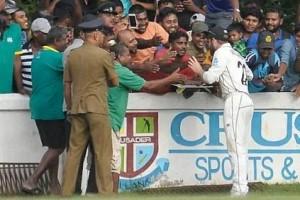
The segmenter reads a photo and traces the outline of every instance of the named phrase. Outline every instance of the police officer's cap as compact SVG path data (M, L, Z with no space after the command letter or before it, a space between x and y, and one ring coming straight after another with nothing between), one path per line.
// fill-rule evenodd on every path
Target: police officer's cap
M101 29L103 25L100 19L96 18L95 19L82 22L83 23L78 24L78 27L84 31L85 32L90 32L95 31Z
M116 14L115 9L116 6L115 5L113 2L103 2L105 3L101 3L97 8L97 13L107 13Z

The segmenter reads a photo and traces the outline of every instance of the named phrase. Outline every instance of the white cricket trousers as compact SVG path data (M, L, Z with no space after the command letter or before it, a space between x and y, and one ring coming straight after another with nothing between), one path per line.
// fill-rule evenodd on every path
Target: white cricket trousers
M248 159L248 153L247 142L250 135L251 121L253 115L254 107L252 100L247 93L240 92L236 92L229 94L225 101L224 114L224 126L226 135L227 143L227 147L231 162L232 167L234 171L233 180L233 184L231 192L234 196L235 194L240 195L247 194L248 190L248 186L247 173L248 169L247 165Z

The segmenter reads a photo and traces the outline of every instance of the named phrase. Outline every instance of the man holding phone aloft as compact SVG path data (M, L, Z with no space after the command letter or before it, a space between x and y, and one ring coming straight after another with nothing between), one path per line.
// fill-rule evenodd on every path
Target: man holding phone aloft
M153 39L155 37L160 38L162 44L166 44L168 41L168 34L158 23L154 22L149 22L148 19L146 11L143 6L139 5L135 5L131 7L129 11L129 15L133 15L132 14L136 16L136 22L137 26L134 30L134 35L136 39L149 40ZM149 47L151 48L139 49L138 49L136 53L132 57L132 61L136 63L143 63L147 61L152 61L154 58L154 56L156 49L155 47Z

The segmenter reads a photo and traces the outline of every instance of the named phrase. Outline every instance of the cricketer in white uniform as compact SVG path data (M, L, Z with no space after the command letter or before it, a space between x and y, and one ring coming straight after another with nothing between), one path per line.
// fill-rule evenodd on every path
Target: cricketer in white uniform
M211 68L205 72L195 58L192 58L189 63L189 67L199 74L205 82L210 84L215 82L219 82L224 100L225 100L224 113L224 126L226 135L228 152L230 157L232 166L234 171L233 184L231 191L231 196L242 196L246 195L248 191L247 170L248 169L247 164L248 159L247 152L247 141L250 134L250 128L254 107L248 92L248 81L252 80L253 76L244 59L237 51L235 51L227 41L227 31L219 27L214 27L208 31L208 32L212 39L212 47L216 50L214 54Z

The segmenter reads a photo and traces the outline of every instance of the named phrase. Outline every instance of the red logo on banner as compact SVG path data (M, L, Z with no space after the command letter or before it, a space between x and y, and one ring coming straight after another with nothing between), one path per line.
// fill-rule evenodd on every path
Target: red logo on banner
M127 113L126 118L123 129L120 134L121 136L121 151L122 157L121 176L125 177L130 178L134 177L143 172L150 167L157 155L158 151L158 112L146 112L148 113L140 112L137 113Z

